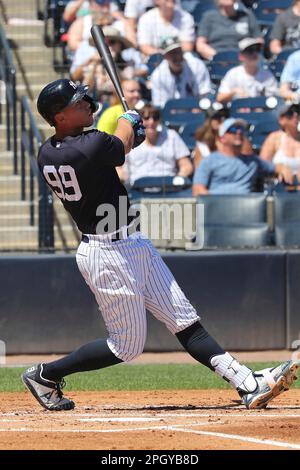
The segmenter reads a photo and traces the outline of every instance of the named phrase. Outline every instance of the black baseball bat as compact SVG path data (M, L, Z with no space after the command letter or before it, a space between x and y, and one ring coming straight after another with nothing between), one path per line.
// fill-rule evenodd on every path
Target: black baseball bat
M128 104L125 98L117 71L116 66L108 46L105 41L105 36L100 25L93 25L91 28L91 34L94 41L96 47L102 59L103 64L112 82L120 100L125 111L129 110Z

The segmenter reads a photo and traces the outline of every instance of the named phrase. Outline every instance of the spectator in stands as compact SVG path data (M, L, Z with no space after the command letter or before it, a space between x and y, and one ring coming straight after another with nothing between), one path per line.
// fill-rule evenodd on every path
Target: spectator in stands
M137 40L136 36L138 19L147 11L154 7L155 7L155 0L126 0L124 12L126 20L126 36L131 42L137 46ZM180 0L176 0L176 4L180 7Z
M300 49L289 56L285 65L282 72L280 80L280 94L285 100L290 101L298 101L300 97Z
M208 111L208 117L203 125L197 129L195 135L196 143L193 155L194 168L197 168L203 158L207 157L213 152L220 150L220 142L218 137L218 133L220 126L229 116L229 109L219 104L221 103L215 102ZM242 148L242 153L245 155L252 155L253 153L252 145L247 137L245 137Z
M181 138L176 131L162 126L160 122L160 111L150 104L146 104L140 111L143 119L146 130L146 139L140 146L134 149L127 155L125 165L119 168L119 175L123 181L129 181L132 185L137 179L148 176L174 176L178 175L186 177L192 175L193 167L189 155L189 150Z
M243 120L233 118L229 118L224 121L219 129L220 149L201 161L194 175L193 186L193 195L196 196L202 194L245 194L255 190L261 174L279 174L287 183L292 183L293 179L291 171L285 166L280 164L276 165L270 162L261 159L255 156L245 155L242 154L242 148L247 127L247 123Z
M110 1L110 11L114 19L119 20L124 20L124 15L120 10L118 4L113 0L72 0L67 3L64 11L63 18L67 23L72 23L77 17L81 17L92 13L99 10L102 4L109 3Z
M91 13L87 15L79 17L72 23L68 31L68 47L71 52L75 52L79 46L82 41L88 41L90 37L90 30L92 25L96 23L103 26L108 25L112 25L118 29L123 36L124 29L120 21L115 21L111 14L110 9L110 0L103 0L104 3L98 4L98 8Z
M204 59L211 60L216 53L222 50L232 50L238 48L238 43L241 39L249 37L257 39L263 45L263 41L260 29L253 13L244 7L237 9L238 3L234 0L216 0L218 9L207 11L203 16L198 29L198 37L196 45L197 51Z
M175 36L179 38L183 51L193 51L195 38L195 29L194 20L192 16L176 5L176 0L156 0L157 8L152 9L141 16L138 23L137 41L141 51L145 56L149 56L155 53L160 52L159 48L163 38Z
M155 6L155 0L126 0L126 3L124 13L127 20L126 25L126 37L137 47L137 37L136 39L137 24L138 20L141 16L144 13Z
M220 84L217 96L217 100L223 103L227 103L237 98L242 98L277 95L279 91L277 81L273 74L267 69L263 68L261 64L261 59L262 45L257 39L249 38L245 38L239 42L239 47L240 53L239 57L241 65L231 68L225 75Z
M202 94L211 93L211 84L208 70L202 60L199 59L189 52L183 53L179 38L171 37L163 40L161 45L161 49L164 59L154 71L151 76L152 103L158 107L163 107L168 100L174 98L198 97Z
M300 180L300 137L299 126L300 104L286 103L279 108L278 113L278 119L281 129L270 134L266 139L261 149L260 156L263 160L271 161L275 164L282 164L290 168L293 174L298 176Z
M280 53L284 48L300 48L300 0L294 0L293 6L289 8L285 11L279 14L276 19L273 26L270 37L270 49L271 53L276 55Z
M124 111L122 106L119 102L118 104L111 106L103 112L97 124L97 129L110 134L114 133L117 126L117 121ZM135 109L141 98L141 92L139 82L136 80L122 80L121 82L125 98L127 102L130 109Z
M111 80L108 76L100 60L99 54L94 46L93 38L90 38L89 42L83 41L77 50L74 57L70 72L73 80L81 82L89 86L90 90L96 91L96 99L101 100L101 92L110 92L114 89ZM118 69L119 74L122 79L131 79L135 77L142 76L147 74L147 67L143 62L140 54L126 38L122 36L118 30L111 26L104 26L103 30L106 40Z

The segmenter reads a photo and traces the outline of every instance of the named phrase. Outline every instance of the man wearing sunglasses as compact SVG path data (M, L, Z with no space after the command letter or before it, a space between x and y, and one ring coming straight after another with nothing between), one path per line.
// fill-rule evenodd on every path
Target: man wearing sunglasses
M212 153L206 158L202 160L195 173L193 184L193 196L205 194L247 194L256 189L260 177L264 175L273 175L277 174L281 179L290 184L293 180L292 172L285 166L281 164L276 165L271 162L262 160L256 156L243 155L241 151L247 131L247 124L245 120L230 118L225 120L219 129L219 146L220 150Z
M262 45L257 39L249 38L245 38L239 42L239 57L241 64L232 68L227 72L222 80L218 91L217 100L222 103L227 103L237 98L242 98L264 96L272 96L278 94L278 85L274 76L269 70L262 67L261 63L262 55Z

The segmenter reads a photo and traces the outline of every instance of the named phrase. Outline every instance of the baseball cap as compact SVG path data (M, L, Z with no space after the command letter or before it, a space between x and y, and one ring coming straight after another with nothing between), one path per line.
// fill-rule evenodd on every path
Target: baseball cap
M300 114L300 103L296 103L291 101L286 101L278 106L276 109L276 113L277 117L280 117L284 115L290 111L292 111L296 112Z
M247 52L247 49L251 48L254 46L256 46L260 48L260 49L262 48L262 44L257 39L253 38L244 38L238 42L238 45L240 52Z
M176 37L167 37L162 40L160 46L163 56L164 55L171 51L182 47L181 46L179 39Z
M219 129L219 136L222 137L228 132L230 128L234 126L239 125L245 128L246 129L248 128L248 124L245 120L241 119L232 118L228 118L222 123Z

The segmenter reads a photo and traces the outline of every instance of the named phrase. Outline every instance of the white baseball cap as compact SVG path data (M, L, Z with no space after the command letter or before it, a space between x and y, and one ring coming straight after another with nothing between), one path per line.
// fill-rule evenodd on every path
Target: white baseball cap
M243 53L245 51L250 47L255 46L260 46L260 48L262 48L262 44L258 39L252 38L245 38L241 40L238 43L239 50Z
M223 137L225 133L227 133L230 128L237 125L244 127L246 129L248 128L248 124L245 120L241 119L232 118L228 118L223 122L219 128L219 136L222 137Z

